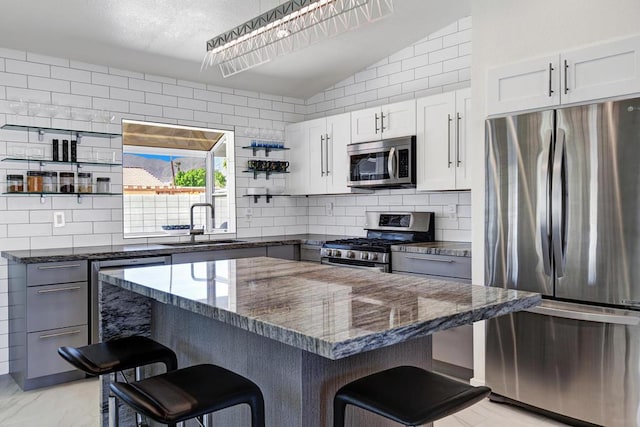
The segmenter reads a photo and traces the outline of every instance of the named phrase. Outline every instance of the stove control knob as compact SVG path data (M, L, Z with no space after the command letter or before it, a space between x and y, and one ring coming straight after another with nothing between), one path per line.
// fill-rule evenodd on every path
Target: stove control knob
M378 254L374 253L370 253L372 254L369 254L369 258L370 260L374 260L374 261L378 259Z
M369 254L365 252L362 252L361 254L361 258L362 260L366 260L369 259Z
M340 250L334 250L333 252L333 256L336 257L341 257L342 255Z
M349 250L346 254L346 257L349 258L355 258L355 256L354 252L350 251Z

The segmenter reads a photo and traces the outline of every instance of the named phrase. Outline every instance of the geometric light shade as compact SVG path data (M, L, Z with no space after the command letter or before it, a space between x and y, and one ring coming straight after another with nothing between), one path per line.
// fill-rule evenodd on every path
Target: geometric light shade
M227 32L207 41L207 52L202 67L218 65L224 78L270 61L276 57L298 50L318 42L383 18L393 12L393 0L290 0Z

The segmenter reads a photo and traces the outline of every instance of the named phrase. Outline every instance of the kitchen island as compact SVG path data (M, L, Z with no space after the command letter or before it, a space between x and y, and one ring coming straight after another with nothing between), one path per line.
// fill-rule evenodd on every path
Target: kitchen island
M254 258L126 269L100 273L101 340L136 334L149 336L176 350L180 367L201 363L215 363L247 377L261 386L265 399L268 426L325 426L331 424L332 395L342 385L366 374L393 366L407 364L429 369L431 365L431 333L532 307L540 302L539 294L504 290L429 279L370 272L310 263L260 257ZM224 426L248 425L248 409L241 407L227 409L214 415L215 425ZM359 425L386 426L392 424L357 409L348 410L349 423L358 418Z

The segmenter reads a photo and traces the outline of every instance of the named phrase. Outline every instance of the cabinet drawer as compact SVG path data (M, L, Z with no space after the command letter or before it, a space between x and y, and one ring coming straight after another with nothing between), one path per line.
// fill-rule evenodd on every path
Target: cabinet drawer
M471 257L463 257L406 253L402 253L394 252L392 256L392 272L405 272L430 275L439 276L443 276L466 279L471 279Z
M88 274L88 267L86 261L67 261L65 262L59 262L31 264L27 266L27 286L33 286L47 284L55 284L60 283L86 281Z
M27 287L27 332L37 331L87 324L88 314L88 287L87 282L75 282L52 285Z
M301 245L300 252L300 261L309 261L320 262L321 260L320 251L321 247L312 245Z
M75 370L72 366L60 357L57 352L57 349L62 346L71 346L76 347L83 346L88 344L88 330L87 325L81 325L68 328L56 329L43 332L35 332L27 334L27 378L33 378Z

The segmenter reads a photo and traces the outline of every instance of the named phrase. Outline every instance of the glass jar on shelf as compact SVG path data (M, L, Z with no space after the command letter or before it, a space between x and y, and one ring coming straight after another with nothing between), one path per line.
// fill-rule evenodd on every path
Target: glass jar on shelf
M97 193L109 193L110 191L110 178L108 177L98 177L96 178L97 186Z
M43 172L43 192L57 192L58 187L57 186L57 176L58 176L57 172L49 171L45 171L47 172Z
M77 193L93 193L92 182L92 173L78 172L78 180Z
M43 172L39 171L27 171L27 192L43 192Z
M9 174L7 176L7 193L15 193L24 191L24 179L23 175Z
M59 183L60 193L74 193L75 191L74 181L75 175L73 172L59 172Z

